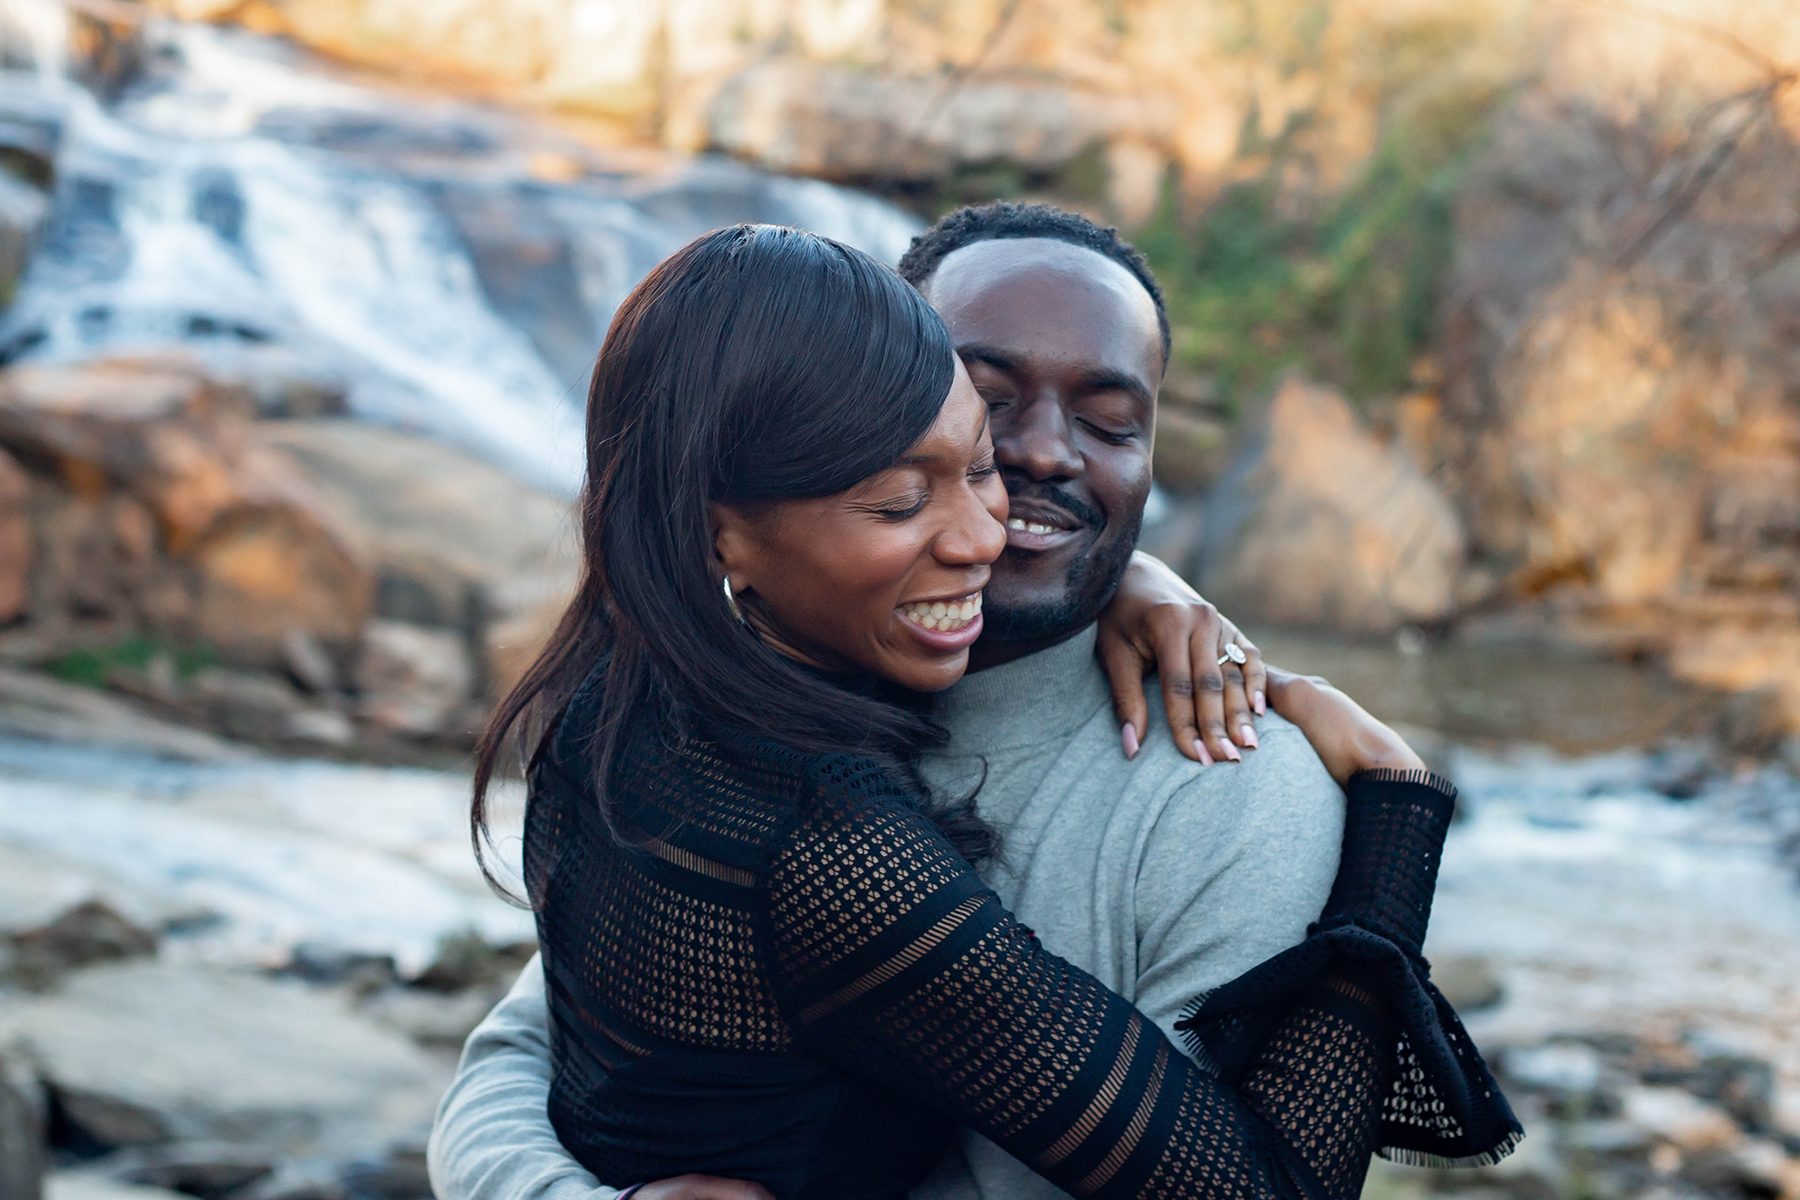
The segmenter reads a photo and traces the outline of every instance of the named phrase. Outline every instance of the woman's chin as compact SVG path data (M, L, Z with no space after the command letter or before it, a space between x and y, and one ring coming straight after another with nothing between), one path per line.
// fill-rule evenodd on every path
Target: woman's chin
M969 653L966 648L951 653L926 656L915 652L902 657L891 658L880 673L887 680L912 691L926 693L941 691L961 680L967 669Z

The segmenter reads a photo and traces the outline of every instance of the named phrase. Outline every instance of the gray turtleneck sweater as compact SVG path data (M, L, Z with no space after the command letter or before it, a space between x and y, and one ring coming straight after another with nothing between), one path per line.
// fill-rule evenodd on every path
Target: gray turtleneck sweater
M987 774L977 800L981 813L1003 836L1002 856L981 871L1006 905L1054 951L1116 990L1169 1033L1188 1001L1299 941L1323 906L1336 871L1343 826L1343 797L1299 730L1273 713L1259 722L1260 747L1238 763L1204 768L1179 755L1169 739L1159 697L1152 695L1149 738L1135 761L1124 758L1092 627L1064 644L966 678L943 695L938 714L952 735L947 753L927 763L927 775L940 787L972 786L985 759ZM541 972L534 958L512 991L470 1037L432 1133L428 1163L437 1200L611 1200L615 1192L599 1184L560 1147L546 1114L551 1073ZM988 1141L971 1132L915 1195L918 1200L1050 1200L1063 1194Z

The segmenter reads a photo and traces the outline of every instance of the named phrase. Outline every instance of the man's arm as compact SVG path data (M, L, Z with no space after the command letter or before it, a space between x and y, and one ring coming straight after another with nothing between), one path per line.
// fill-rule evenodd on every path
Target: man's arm
M428 1147L429 1176L437 1200L614 1200L619 1190L602 1185L569 1155L550 1124L547 1108L552 1075L543 973L540 957L534 955L509 993L477 1027L466 1043L454 1078L440 1103Z

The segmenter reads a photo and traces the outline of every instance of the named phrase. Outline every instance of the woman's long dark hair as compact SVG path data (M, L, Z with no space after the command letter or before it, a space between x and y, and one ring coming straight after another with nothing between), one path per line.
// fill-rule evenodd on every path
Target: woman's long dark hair
M470 828L483 869L487 792L509 746L533 754L578 685L605 659L601 716L589 736L603 819L610 818L606 784L623 722L634 704L664 704L681 719L714 720L808 752L844 751L870 756L909 774L921 750L943 743L943 732L913 708L839 689L773 651L728 612L715 564L711 503L740 505L833 495L894 464L933 425L954 378L954 348L940 317L898 274L855 249L801 230L742 224L701 236L656 267L619 307L597 359L587 405L587 476L581 502L582 574L578 590L545 647L493 714L478 743ZM991 850L990 836L967 801L937 806L932 816L965 854L978 858Z

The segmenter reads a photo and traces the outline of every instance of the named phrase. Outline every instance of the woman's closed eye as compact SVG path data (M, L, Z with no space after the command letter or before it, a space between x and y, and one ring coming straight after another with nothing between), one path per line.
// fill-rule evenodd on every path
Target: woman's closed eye
M929 490L921 489L904 496L865 505L865 510L885 520L902 521L915 516L923 510L930 498Z

